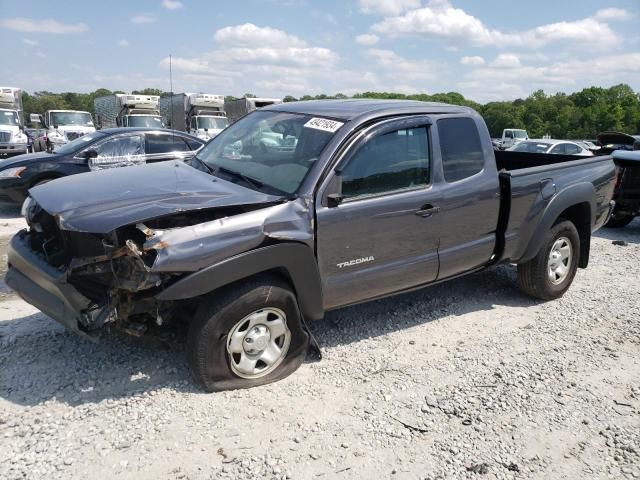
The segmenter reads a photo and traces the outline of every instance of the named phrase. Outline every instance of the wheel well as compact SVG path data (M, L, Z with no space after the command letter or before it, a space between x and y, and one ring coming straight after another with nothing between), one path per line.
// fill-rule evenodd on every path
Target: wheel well
M579 267L586 268L588 264L589 259L591 232L591 208L588 202L584 202L572 206L563 211L559 216L554 225L562 221L569 221L573 223L578 231L580 239L580 252Z

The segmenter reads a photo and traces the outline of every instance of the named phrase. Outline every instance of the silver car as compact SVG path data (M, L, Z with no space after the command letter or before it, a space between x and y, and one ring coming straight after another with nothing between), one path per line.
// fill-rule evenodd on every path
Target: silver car
M535 153L558 154L584 156L593 156L593 153L584 146L584 145L574 142L562 140L540 139L530 139L519 143L508 149L508 151Z

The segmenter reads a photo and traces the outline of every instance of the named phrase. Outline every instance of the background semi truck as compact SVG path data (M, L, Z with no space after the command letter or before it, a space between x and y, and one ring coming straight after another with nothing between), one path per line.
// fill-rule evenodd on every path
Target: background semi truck
M252 111L264 107L275 104L279 104L283 102L283 99L273 98L258 98L244 97L237 99L229 99L225 100L225 110L230 123L232 123L236 121Z
M214 137L229 124L224 110L225 104L223 95L217 95L202 93L180 93L160 98L159 102L161 115L166 126L173 129L188 132L204 140L208 140Z
M160 128L164 127L159 109L159 96L151 95L125 94L114 94L95 98L94 103L97 128L127 127L139 127Z
M45 130L45 136L36 138L33 143L33 151L51 151L58 147L76 139L88 133L94 132L95 128L91 114L87 111L67 110L46 110L43 115L38 115L37 119L42 125ZM37 120L34 117L32 121Z
M23 120L22 93L21 89L12 87L0 87L0 155L4 156L20 154L27 152L28 139L23 130L24 125Z

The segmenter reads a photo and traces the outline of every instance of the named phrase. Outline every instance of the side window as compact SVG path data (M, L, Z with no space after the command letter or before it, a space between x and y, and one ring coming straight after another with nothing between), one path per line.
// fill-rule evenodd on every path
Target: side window
M558 144L549 152L552 154L564 154L568 153L566 148L567 146L567 144Z
M91 170L95 170L117 166L134 165L144 163L144 156L143 139L141 135L128 135L109 139L94 147L98 154L96 158L90 159L89 166Z
M505 138L512 139L513 137L513 132L511 131L506 131L505 134Z
M190 138L184 138L185 141L188 145L191 150L194 151L198 150L198 149L204 144L200 142Z
M197 128L197 119L194 117L192 117L191 120L191 129L196 130Z
M565 153L569 155L574 155L580 153L581 150L579 146L572 144L565 144Z
M155 134L147 134L147 154L162 154L176 152L182 152L189 151L188 145L185 142L179 135Z
M437 121L441 149L443 169L445 180L450 183L470 177L482 171L484 164L484 156L477 128L473 118L446 118Z
M361 147L349 161L341 173L342 183L342 194L347 198L383 193L428 184L429 180L429 158L428 139L426 127L420 127L394 131L381 135L370 140Z
M132 135L111 139L106 141L97 146L98 158L123 157L144 154L142 143L142 137L139 135Z

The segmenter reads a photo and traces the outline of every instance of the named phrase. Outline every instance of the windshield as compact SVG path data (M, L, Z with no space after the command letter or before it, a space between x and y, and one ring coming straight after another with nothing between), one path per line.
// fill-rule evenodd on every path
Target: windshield
M536 142L521 142L508 150L513 151L522 152L537 153L546 153L551 146L552 145L548 143Z
M105 136L105 134L100 132L95 131L85 135L78 138L70 142L60 146L56 146L55 153L63 155L72 154L88 145L97 139Z
M198 129L209 129L220 130L225 128L228 126L228 122L227 118L221 117L208 117L198 116L197 121Z
M16 112L14 111L0 111L0 125L8 125L15 126L19 125L18 116Z
M294 193L335 132L344 123L320 118L313 118L309 115L264 111L256 111L239 120L223 131L211 141L195 157L212 169L214 174L233 181L243 181L246 186L259 190L274 189L280 193Z
M526 131L520 130L515 130L513 131L515 139L516 138L523 138L521 139L527 138L527 135Z
M56 126L79 126L92 127L93 123L91 115L87 112L51 112L50 115L51 121L51 125Z
M128 127L138 127L159 128L163 128L162 117L156 116L139 115L141 116L128 116Z

